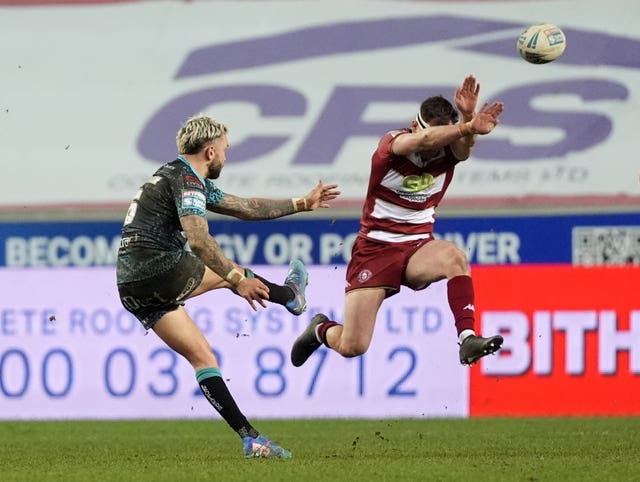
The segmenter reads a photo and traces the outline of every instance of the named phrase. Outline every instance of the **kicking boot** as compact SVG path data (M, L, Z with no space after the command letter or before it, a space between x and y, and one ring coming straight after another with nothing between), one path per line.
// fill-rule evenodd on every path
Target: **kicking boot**
M294 366L299 367L309 358L314 351L320 347L322 343L318 339L316 333L316 329L320 324L329 320L325 315L320 313L314 316L309 324L302 333L295 341L292 347L291 354L291 361Z
M292 289L294 293L294 298L284 306L288 311L296 316L302 314L306 309L306 304L305 291L308 281L308 276L306 268L300 259L295 259L290 262L288 274L285 280L284 284Z
M247 437L243 438L243 450L245 458L278 458L287 459L292 458L292 453L289 451L283 448L263 435L259 435L257 438Z
M503 341L503 336L498 335L487 338L474 335L467 336L460 345L459 356L461 364L466 365L470 365L476 362L481 358L485 356L496 352L501 348Z

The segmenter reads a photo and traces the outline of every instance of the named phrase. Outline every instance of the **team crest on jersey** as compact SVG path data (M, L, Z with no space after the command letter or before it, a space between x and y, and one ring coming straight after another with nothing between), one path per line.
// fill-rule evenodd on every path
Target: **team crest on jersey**
M358 274L358 280L361 284L369 280L372 276L371 270L365 269Z

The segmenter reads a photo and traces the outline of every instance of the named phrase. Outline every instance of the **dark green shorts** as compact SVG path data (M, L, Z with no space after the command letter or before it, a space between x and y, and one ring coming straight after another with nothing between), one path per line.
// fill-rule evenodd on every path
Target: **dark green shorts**
M184 304L184 300L200 285L205 271L205 265L197 256L190 252L185 251L174 266L161 272L150 278L142 280L118 284L120 299L124 307L135 316L147 330L152 328L162 316Z

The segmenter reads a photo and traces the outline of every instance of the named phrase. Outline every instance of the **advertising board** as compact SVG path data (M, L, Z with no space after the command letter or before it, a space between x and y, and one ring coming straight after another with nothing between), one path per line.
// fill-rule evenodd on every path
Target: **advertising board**
M309 309L297 318L278 305L252 312L244 300L227 291L215 292L187 301L187 308L217 354L223 376L244 411L251 417L281 418L302 417L443 417L539 415L640 415L640 304L636 295L640 280L640 267L575 267L564 265L474 266L477 324L485 334L502 332L505 341L503 349L470 368L459 365L457 338L446 298L446 282L440 282L417 294L405 289L385 302L379 314L371 347L364 356L348 360L322 348L298 369L288 361L291 343L314 314L321 311L338 321L342 318L344 270L329 266L310 266ZM211 416L212 409L200 394L191 367L122 309L116 294L113 268L0 268L0 282L4 288L0 312L0 419L114 418L186 418ZM259 266L255 271L274 280L285 278L285 267Z
M612 213L606 214L507 216L486 216L478 217L462 216L437 218L435 236L453 242L465 251L471 264L490 265L496 264L513 265L535 263L567 263L579 265L626 264L640 264L640 213ZM301 258L306 264L325 265L344 265L351 258L351 248L359 229L359 219L306 219L285 218L274 222L254 222L220 219L210 221L210 230L227 256L241 264L254 265L286 265L292 258ZM121 222L78 221L74 222L12 222L0 223L0 266L17 267L32 267L113 266L120 241Z

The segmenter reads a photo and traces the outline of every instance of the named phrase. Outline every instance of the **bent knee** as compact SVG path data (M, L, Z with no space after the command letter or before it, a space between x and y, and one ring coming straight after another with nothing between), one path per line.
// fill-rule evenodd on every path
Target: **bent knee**
M447 252L448 263L452 268L455 272L454 274L468 274L469 270L469 264L468 259L465 252L453 244Z
M341 344L338 351L343 357L350 358L359 356L364 354L368 349L369 344L361 342L350 342Z

